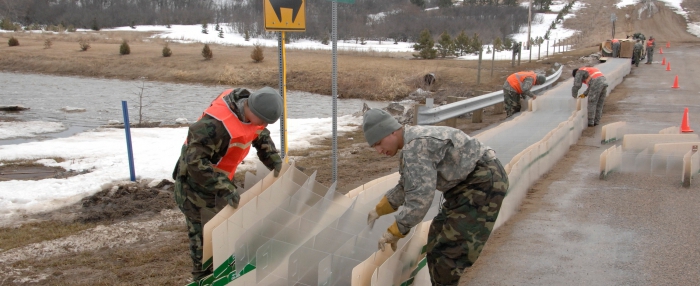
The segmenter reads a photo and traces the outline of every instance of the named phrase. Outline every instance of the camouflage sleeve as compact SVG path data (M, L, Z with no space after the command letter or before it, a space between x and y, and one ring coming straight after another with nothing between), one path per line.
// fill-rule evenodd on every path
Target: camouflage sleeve
M282 160L278 150L275 148L275 144L270 135L270 131L265 127L258 136L251 144L257 149L257 155L260 160L268 169L273 170L276 164L281 164Z
M529 77L526 77L521 84L522 95L525 96L530 97L530 98L534 97L534 94L530 91L532 87L533 83L533 79Z
M402 171L400 180L404 191L404 207L396 217L397 224L401 233L406 233L413 227L422 221L431 206L436 188L437 180L437 172L436 165L440 158L444 157L444 148L433 139L415 139L405 146L402 152Z
M193 188L197 192L213 194L218 194L234 192L236 191L235 185L230 181L225 173L214 170L212 162L218 162L227 150L230 137L223 124L219 121L206 114L189 128L187 149L183 155L189 181L194 183Z
M573 85L572 90L572 96L573 98L577 98L579 89L581 88L584 76L584 74L588 74L585 71L579 70L576 74Z

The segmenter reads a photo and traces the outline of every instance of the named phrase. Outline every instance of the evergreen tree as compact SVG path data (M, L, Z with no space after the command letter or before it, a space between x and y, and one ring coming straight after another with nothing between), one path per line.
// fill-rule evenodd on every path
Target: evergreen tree
M412 45L415 51L419 52L418 55L414 54L414 57L419 57L425 59L432 59L436 57L437 52L434 47L434 41L428 29L424 29L420 34L419 38L416 44Z
M91 29L95 31L99 31L100 29L100 28L97 22L96 17L93 17L92 25Z
M440 35L440 39L438 41L437 50L441 58L445 58L448 55L453 55L454 53L454 43L450 35L445 31Z
M208 34L208 25L205 20L202 24L202 33L207 34Z
M169 47L169 45L166 41L164 48L162 50L162 56L165 57L170 57L172 55L172 51Z
M218 37L220 38L224 38L224 34L223 29L220 29L219 32Z
M455 51L458 56L462 56L466 53L470 53L470 40L468 36L466 34L464 30L462 30L460 34L457 37L455 41Z
M218 23L217 23L215 27L216 32L217 31L220 31L220 27Z
M479 37L478 33L474 33L474 36L472 37L470 47L471 45L471 52L477 54L483 49L481 40Z
M410 0L410 4L411 3L421 8L425 8L425 1L423 0Z
M499 36L498 37L494 39L493 44L493 50L496 52L502 51L503 49L503 43Z
M516 0L503 0L502 4L506 6L516 6L518 5L518 1Z
M437 4L439 8L447 8L453 6L452 0L437 0Z
M244 35L245 41L249 41L250 37L249 32L246 30L244 33Z
M205 44L202 51L202 56L206 59L204 60L209 60L213 57L213 53L209 47L208 44Z
M122 43L120 46L120 54L122 55L126 55L130 54L130 47L125 39Z
M507 37L504 40L503 45L503 49L506 50L511 50L513 45L513 43L511 39Z

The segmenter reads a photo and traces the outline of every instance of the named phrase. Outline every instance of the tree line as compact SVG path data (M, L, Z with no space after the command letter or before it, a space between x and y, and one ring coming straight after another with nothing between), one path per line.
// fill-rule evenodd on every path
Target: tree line
M235 32L256 37L275 37L275 33L265 32L263 20L263 1L168 0L0 0L0 18L24 25L57 25L96 29L121 26L220 23L229 23ZM478 34L484 42L490 42L496 38L504 39L510 34L517 32L520 26L527 23L527 8L519 6L515 0L465 0L461 6L453 6L451 0L434 0L430 2L423 0L358 0L353 4L338 3L338 39L363 42L367 40L415 42L425 28L436 35L442 32L457 35L463 31L468 35ZM287 33L290 40L308 39L328 42L331 31L332 16L331 9L332 2L327 0L306 0L306 32ZM424 9L438 6L439 9ZM540 2L550 0L536 0Z

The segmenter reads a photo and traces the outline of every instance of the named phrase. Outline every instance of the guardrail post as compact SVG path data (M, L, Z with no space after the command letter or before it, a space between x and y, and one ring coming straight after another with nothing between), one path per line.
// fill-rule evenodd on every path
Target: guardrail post
M481 68L482 60L482 56L483 50L482 48L479 52L478 63L477 80L477 85L481 84L480 83Z
M483 109L478 109L472 113L472 123L481 123L484 121L482 120L483 114Z
M419 108L422 106L426 106L423 104L418 104L414 105L414 110L412 124L413 126L417 126L418 124L418 118Z
M501 102L494 105L494 110L493 114L503 114L505 111L505 107L504 102Z

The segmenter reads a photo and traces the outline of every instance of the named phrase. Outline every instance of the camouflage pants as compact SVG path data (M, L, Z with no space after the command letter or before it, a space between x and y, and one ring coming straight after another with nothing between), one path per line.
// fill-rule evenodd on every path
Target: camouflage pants
M653 56L654 50L653 48L646 48L646 52L647 62L645 63L651 64L653 60Z
M515 113L520 112L521 108L521 95L517 93L518 92L508 89L504 88L503 90L504 98L504 104L507 118L511 116Z
M618 42L616 43L612 43L612 57L615 58L619 57L620 53L621 44Z
M444 193L444 201L440 211L433 221L430 227L427 246L427 259L432 285L457 285L464 271L476 261L490 235L509 186L507 175L498 158L487 162L478 162L474 171L467 176L466 180Z
M194 192L188 183L186 177L180 177L175 181L174 193L175 199L178 206L185 216L188 230L190 254L193 264L192 274L195 282L212 273L211 264L204 270L202 261L203 255L203 225L225 206L225 200L222 205L221 200L217 200L215 195L205 194L198 192Z
M607 94L607 89L608 85L606 82L605 77L598 77L590 81L589 91L587 91L588 105L588 125L598 125L602 116L604 102Z
M633 64L638 67L641 60L641 56L642 52L641 50L633 50L633 54L632 61Z

